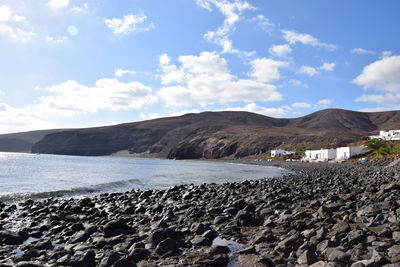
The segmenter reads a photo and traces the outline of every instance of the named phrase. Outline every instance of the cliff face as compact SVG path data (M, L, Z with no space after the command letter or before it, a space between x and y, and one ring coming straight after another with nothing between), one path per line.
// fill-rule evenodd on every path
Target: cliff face
M163 118L154 120L103 127L62 131L49 134L33 146L32 152L73 155L108 155L121 150L128 150L133 153L145 153L163 157L182 159L207 158L217 158L230 156L241 157L265 152L276 147L299 147L304 146L312 148L331 147L343 145L355 141L362 136L375 134L378 130L400 128L400 111L372 113L366 113L335 109L330 109L317 112L303 117L292 119L277 119L246 112L206 112L198 114L188 114L178 117Z

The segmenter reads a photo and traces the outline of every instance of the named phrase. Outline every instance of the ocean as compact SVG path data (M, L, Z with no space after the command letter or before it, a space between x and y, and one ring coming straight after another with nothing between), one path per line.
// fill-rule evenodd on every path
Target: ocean
M0 153L0 199L5 201L32 198L59 197L81 196L105 192L122 192L134 189L159 188L182 184L222 183L227 182L237 182L245 180L271 177L284 175L287 171L283 169L273 167L210 161L146 159L142 158L103 157L90 157L34 154L12 153Z

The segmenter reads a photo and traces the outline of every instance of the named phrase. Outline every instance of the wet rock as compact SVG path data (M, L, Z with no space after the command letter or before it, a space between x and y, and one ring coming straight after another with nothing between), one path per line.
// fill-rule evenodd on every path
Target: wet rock
M53 247L53 245L51 241L49 240L41 240L37 242L36 241L33 245L33 248L39 250L45 250L52 249Z

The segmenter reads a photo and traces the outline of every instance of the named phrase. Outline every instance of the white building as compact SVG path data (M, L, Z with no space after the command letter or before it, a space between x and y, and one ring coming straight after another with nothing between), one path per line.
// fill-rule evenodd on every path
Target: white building
M380 131L378 136L370 136L370 139L374 139L391 140L400 140L400 130L390 130L388 131Z
M350 146L346 147L343 147L337 148L337 157L335 157L339 160L346 160L350 158L358 155L365 154L367 151L364 146Z
M306 150L304 160L309 161L326 161L334 159L336 159L337 153L336 149L321 149L319 150Z
M275 157L284 156L295 154L295 151L289 151L278 149L274 149L276 150L271 150L271 157Z

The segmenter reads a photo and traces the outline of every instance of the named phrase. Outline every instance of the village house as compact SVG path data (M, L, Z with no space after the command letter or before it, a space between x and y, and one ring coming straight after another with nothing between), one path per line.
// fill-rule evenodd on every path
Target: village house
M334 159L336 159L337 154L336 149L321 149L319 150L306 150L305 152L305 156L303 159L307 161L326 161Z
M365 147L363 146L350 146L346 147L343 147L337 148L337 159L340 160L346 160L350 158L358 155L365 154L367 151Z
M400 130L390 130L388 131L381 131L380 130L379 135L371 136L368 137L371 139L378 139L392 141L400 140Z
M289 151L278 149L274 149L276 150L271 150L271 157L275 157L284 156L295 154L295 151Z

